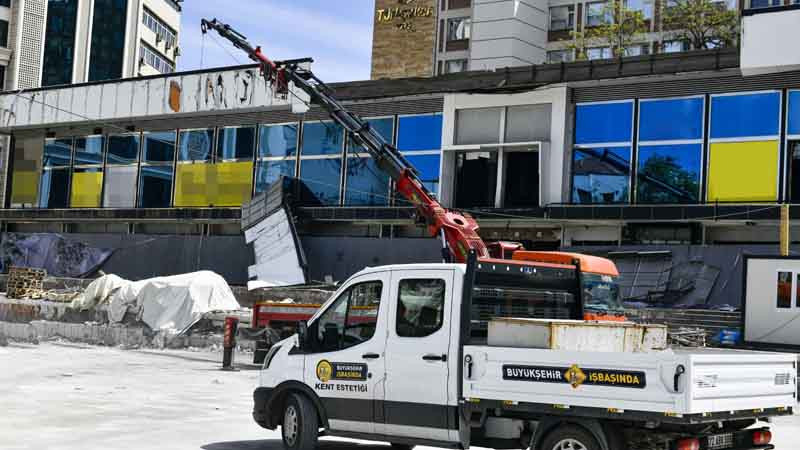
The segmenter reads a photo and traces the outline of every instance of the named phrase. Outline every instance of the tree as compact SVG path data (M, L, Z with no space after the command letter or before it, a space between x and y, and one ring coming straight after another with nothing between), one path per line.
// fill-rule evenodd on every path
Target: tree
M648 31L648 26L642 11L632 10L625 7L623 0L609 0L602 11L606 19L603 23L596 26L584 26L584 31L572 32L572 41L568 47L576 51L576 59L587 59L587 48L598 45L610 46L615 57L624 56L625 50L633 44L645 40L643 35Z
M726 4L709 0L671 0L664 9L663 16L663 28L676 40L680 40L690 43L693 49L704 49L715 48L719 46L735 46L737 42L739 21L738 12L727 8Z

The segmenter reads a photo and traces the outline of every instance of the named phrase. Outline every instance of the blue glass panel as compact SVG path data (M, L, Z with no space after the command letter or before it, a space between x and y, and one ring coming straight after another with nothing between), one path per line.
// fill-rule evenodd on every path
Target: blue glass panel
M787 133L791 135L800 135L800 91L790 91L788 98L788 128Z
M385 142L392 144L393 140L393 128L394 126L392 118L384 118L380 119L369 119L365 121L384 138ZM366 152L366 149L362 146L356 144L351 137L348 141L348 151L351 153L357 153Z
M278 180L281 175L288 177L294 177L295 173L295 160L286 160L282 161L259 161L256 170L256 194L265 191L270 185Z
M304 122L303 129L302 156L319 155L331 155L342 153L344 132L341 126L328 122L320 122Z
M304 187L301 196L301 202L306 205L320 205L325 206L338 205L340 196L340 179L342 162L340 158L332 158L330 159L323 159L305 160L301 161L301 169L300 178Z
M376 166L373 158L356 158L352 157L348 159L345 201L345 206L383 206L388 205L389 199L389 178L387 174Z
M136 163L139 157L140 139L140 135L131 135L109 136L107 164L129 164Z
M218 132L218 142L217 147L218 159L225 160L252 160L255 146L255 126L251 127L238 127L220 128Z
M442 132L442 114L436 114L434 115L425 115L400 117L398 127L398 149L406 151L417 150L433 150L441 148Z
M597 148L587 149L575 148L573 163L573 180L572 202L577 203L625 203L629 201L630 161L630 147L617 147L615 148Z
M172 196L174 165L168 165L146 166L141 167L139 183L138 203L140 208L167 208L171 206L171 198Z
M667 140L703 139L703 126L704 118L703 98L691 98L687 99L676 99L653 101L640 101L640 110L639 141Z
M154 132L144 133L143 150L143 160L146 162L173 162L175 153L176 131L168 131L166 132Z
M638 151L637 198L637 203L693 203L698 201L700 193L700 173L702 149L702 144L687 144L689 145L640 146Z
M623 142L629 142L632 138L632 125L633 103L628 101L623 103L614 103L583 105L578 105L576 109L576 144Z
M39 189L39 208L67 208L69 197L69 186L70 176L69 169L49 169L43 170L40 180Z
M297 149L298 124L290 124L288 125L264 125L260 126L259 151L259 157L283 157L296 156Z
M128 0L95 0L91 31L90 61L88 81L95 81L122 78L123 61L126 38Z
M179 161L210 161L212 156L214 129L205 129L203 130L193 130L181 131L179 142L178 157Z
M772 136L779 135L780 96L778 92L754 94L713 97L711 107L711 123L710 138L729 138L759 136Z
M68 84L72 83L76 28L78 5L78 0L49 0L47 8L47 19L43 57L41 86L48 86ZM0 42L3 47L7 47L5 43Z
M93 137L79 138L75 138L75 154L74 165L77 166L84 165L101 164L103 163L105 142L105 137L101 136L91 136Z
M406 159L416 168L423 182L430 181L438 181L439 177L440 167L441 155L405 155Z
M45 142L43 162L44 167L48 167L69 166L71 162L72 144L72 139L47 139Z

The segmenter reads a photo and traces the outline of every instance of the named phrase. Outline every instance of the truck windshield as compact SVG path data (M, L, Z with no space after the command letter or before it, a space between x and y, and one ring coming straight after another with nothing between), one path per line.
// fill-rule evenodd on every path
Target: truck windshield
M621 300L619 287L617 277L606 275L587 273L582 274L583 284L583 292L585 309L603 312L620 312L624 309Z

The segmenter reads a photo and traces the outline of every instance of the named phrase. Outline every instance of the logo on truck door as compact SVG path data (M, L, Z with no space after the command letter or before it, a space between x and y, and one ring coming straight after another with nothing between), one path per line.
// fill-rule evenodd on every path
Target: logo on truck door
M638 371L632 371L601 369L580 368L577 364L570 367L557 367L510 365L503 365L503 380L570 384L575 390L582 385L604 386L642 389L646 387L646 376L644 372Z
M360 363L332 362L326 360L322 360L317 363L316 372L317 378L323 383L333 380L350 381L367 381L368 368L366 364Z

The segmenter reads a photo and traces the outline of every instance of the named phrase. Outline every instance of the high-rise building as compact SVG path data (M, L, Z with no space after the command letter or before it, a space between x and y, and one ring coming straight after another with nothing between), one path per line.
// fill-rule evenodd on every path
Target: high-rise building
M493 70L498 68L573 61L576 53L570 47L574 32L581 32L610 20L606 8L607 0L377 0L376 7L373 53L373 78L391 78L413 76L429 76L475 70ZM690 45L677 39L675 33L664 29L661 12L676 0L613 0L623 2L626 9L641 11L646 23L647 31L641 35L641 39L625 49L625 56L639 56L654 53L669 53L690 50ZM712 0L725 8L752 8L772 6L798 0ZM598 41L585 50L587 59L604 59L613 57L612 48L605 42ZM435 39L430 39L428 29L435 26Z
M181 9L180 0L0 0L0 87L9 90L114 79L174 72L179 54L178 39Z

